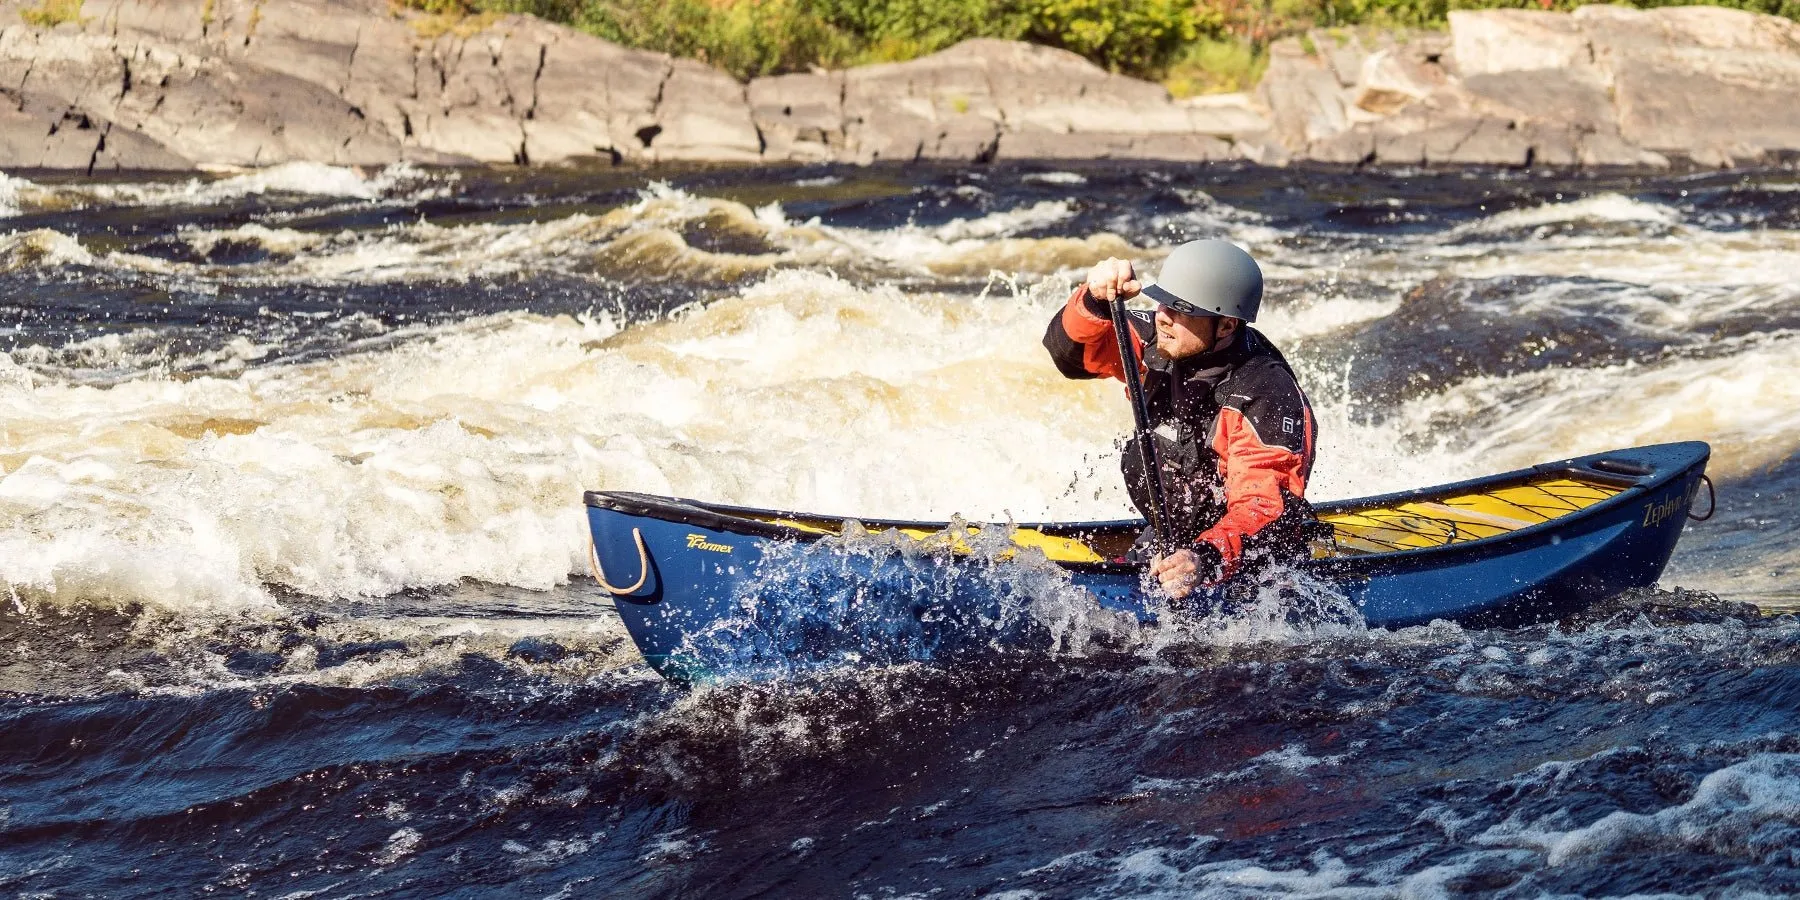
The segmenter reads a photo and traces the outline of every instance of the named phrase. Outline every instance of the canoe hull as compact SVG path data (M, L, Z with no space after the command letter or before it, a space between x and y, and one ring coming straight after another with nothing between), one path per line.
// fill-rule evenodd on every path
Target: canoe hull
M818 553L808 537L728 513L732 509L637 495L589 492L587 509L596 571L615 595L618 612L647 661L666 676L683 681L731 672L753 678L804 659L937 659L1011 640L1030 627L1006 578L948 553ZM1624 590L1654 586L1670 558L1701 482L1709 451L1704 443L1686 442L1610 452L1463 483L1469 485L1535 473L1574 472L1611 479L1624 490L1584 510L1498 537L1422 549L1318 559L1302 566L1353 604L1370 627L1405 627L1442 619L1473 627L1509 627L1561 618ZM1066 582L1102 607L1154 620L1156 601L1144 592L1138 571L1103 563L1065 565ZM1404 500L1419 491L1351 503ZM1120 527L1122 523L1090 523L1096 529Z

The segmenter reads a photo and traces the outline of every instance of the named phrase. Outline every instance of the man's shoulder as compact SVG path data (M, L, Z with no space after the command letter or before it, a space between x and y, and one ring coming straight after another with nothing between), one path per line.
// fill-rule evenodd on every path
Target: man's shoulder
M1290 366L1274 345L1259 333L1252 330L1244 358L1219 385L1220 392L1234 396L1220 398L1223 405L1238 405L1225 400L1240 398L1240 403L1270 395L1298 395L1300 391L1297 379Z
M1252 326L1246 324L1243 329L1247 357L1251 359L1264 360L1273 360L1284 366L1287 365L1284 355L1272 340L1264 333Z

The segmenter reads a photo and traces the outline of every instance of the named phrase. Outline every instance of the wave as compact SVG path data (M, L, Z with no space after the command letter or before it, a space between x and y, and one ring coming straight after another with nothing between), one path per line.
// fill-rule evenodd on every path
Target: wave
M203 371L214 374L237 373L281 350L279 344L258 342L242 336L229 338L216 347L183 352L162 329L137 328L127 332L106 334L52 348L35 344L16 348L8 354L0 354L0 368L9 366L17 370L40 372L47 376L82 383L112 383L156 371Z
M452 170L427 170L403 163L376 169L291 161L266 168L217 177L196 177L179 180L108 183L90 180L42 184L0 172L0 219L29 213L152 207L217 206L260 197L331 198L363 202L394 201L418 202L450 195L461 176Z
M251 197L279 195L371 201L389 199L423 200L446 195L459 176L452 170L424 170L404 162L377 169L339 166L313 162L290 162L216 178L192 178L181 181L84 185L58 188L58 193L84 206L151 206L216 205Z
M93 266L96 261L94 256L75 238L50 229L35 229L29 231L0 234L0 273L33 268L49 268L65 266Z
M756 207L652 184L634 202L600 214L578 213L533 222L442 225L430 222L330 233L256 223L224 228L187 228L176 234L179 252L149 246L81 256L40 256L28 262L47 267L77 263L128 272L262 283L385 283L511 277L552 270L629 284L672 280L718 286L752 281L779 267L842 271L871 280L1034 278L1086 267L1099 257L1146 255L1116 235L1013 237L1060 222L1072 214L1068 203L1056 201L923 227L871 230L789 221L777 203Z
M1065 390L1053 370L1037 365L1036 338L1052 301L989 302L856 289L826 275L782 272L737 297L667 323L620 332L611 321L502 315L440 328L397 348L310 364L254 369L234 378L141 379L98 390L29 374L5 383L10 439L0 462L0 497L9 514L0 529L0 570L15 591L45 599L238 607L273 602L266 584L321 597L373 596L468 578L540 589L563 583L582 566L581 490L613 487L868 514L1072 506L1057 498L1087 454L1108 453L1115 426L1081 436L1059 415L1033 423L969 404L971 396L1045 397ZM1016 456L1019 438L1050 449L1029 462ZM974 465L944 456L946 439L957 441Z
M1678 224L1682 218L1679 211L1663 204L1630 198L1616 193L1604 193L1572 201L1547 203L1532 207L1503 211L1461 226L1456 230L1462 232L1502 232L1568 223L1636 223L1668 226Z
M0 387L10 438L0 454L0 568L12 589L38 598L235 607L273 603L270 586L330 599L362 597L470 579L543 590L583 569L582 489L626 489L842 515L978 520L1105 519L1131 514L1118 477L1116 441L1129 430L1129 414L1117 384L1063 380L1045 360L1038 338L1067 286L1051 282L975 297L858 287L827 274L787 270L668 321L621 330L614 319L501 314L423 330L401 345L309 364L251 368L234 377L142 378L102 389L75 385L5 359ZM1320 459L1310 494L1327 499L1412 487L1630 444L1706 438L1718 446L1715 471L1728 477L1784 457L1800 446L1800 377L1793 339L1779 339L1718 359L1547 372L1473 381L1401 405L1394 420L1368 421L1329 372L1304 375L1321 418ZM93 354L136 352L123 337L94 342Z
M1723 357L1646 365L1633 362L1599 368L1562 368L1502 378L1476 378L1406 405L1402 429L1415 439L1432 443L1465 460L1482 460L1496 471L1618 447L1682 440L1706 440L1715 448L1710 470L1717 477L1740 478L1800 452L1800 336L1785 334L1765 340L1744 342L1739 350Z
M9 176L0 171L0 218L16 215L21 211L20 202L20 196L22 192L34 186L27 180Z
M1573 278L1591 278L1651 286L1792 286L1795 260L1800 257L1800 232L1774 229L1737 232L1709 232L1685 229L1669 237L1633 237L1591 241L1568 239L1472 249L1454 262L1452 271L1467 277L1491 277L1499 275L1540 275Z
M1615 811L1585 826L1566 828L1566 816L1547 816L1534 824L1512 820L1491 827L1473 838L1476 844L1503 847L1521 847L1543 854L1548 865L1561 866L1647 852L1697 852L1791 866L1800 861L1786 838L1800 837L1800 755L1789 753L1758 753L1705 775L1686 801L1649 813ZM1578 764L1551 762L1521 781L1538 782L1566 777Z

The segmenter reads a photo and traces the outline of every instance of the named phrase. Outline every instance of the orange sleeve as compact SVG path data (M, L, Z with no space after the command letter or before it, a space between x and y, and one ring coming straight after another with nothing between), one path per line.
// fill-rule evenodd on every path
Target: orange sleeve
M1082 366L1088 372L1098 376L1123 380L1124 369L1111 319L1097 316L1087 309L1088 289L1085 284L1076 289L1061 313L1061 324L1068 337L1083 348ZM1132 329L1132 339L1138 354L1142 353L1142 341Z
M1220 410L1214 441L1225 491L1227 509L1221 519L1197 538L1218 550L1224 566L1223 579L1236 574L1241 563L1243 539L1259 531L1284 513L1285 503L1280 491L1284 488L1296 497L1304 496L1307 468L1305 456L1280 446L1270 446L1264 443L1247 417L1238 409L1227 407ZM1312 422L1308 413L1305 417L1306 445L1310 449Z

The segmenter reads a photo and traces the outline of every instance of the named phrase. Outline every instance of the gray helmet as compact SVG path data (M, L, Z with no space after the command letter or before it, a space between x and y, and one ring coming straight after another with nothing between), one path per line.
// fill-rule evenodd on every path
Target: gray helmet
M1230 317L1254 322L1263 293L1263 278L1259 267L1249 254L1228 241L1213 239L1193 241L1180 245L1167 257L1156 282L1144 288L1142 295L1170 308L1191 315Z

